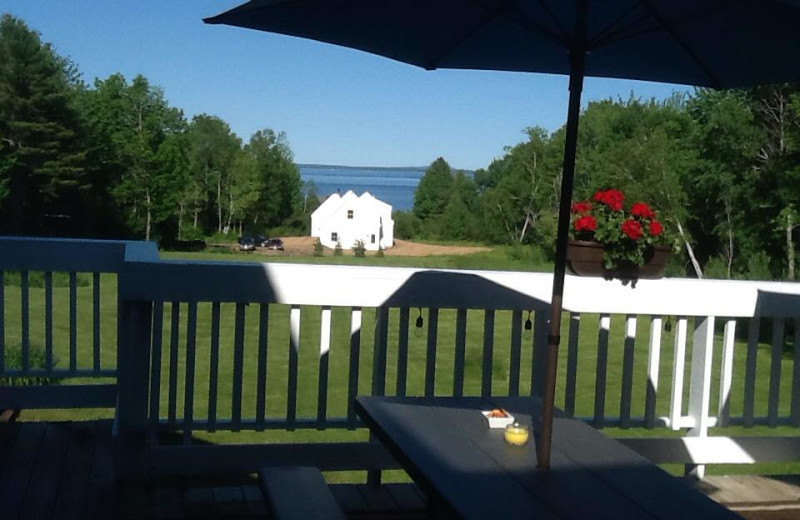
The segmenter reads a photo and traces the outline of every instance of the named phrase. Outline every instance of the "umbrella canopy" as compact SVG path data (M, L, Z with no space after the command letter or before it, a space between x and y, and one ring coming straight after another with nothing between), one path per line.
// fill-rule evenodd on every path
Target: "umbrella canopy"
M583 45L588 53L585 70L586 76L634 79L724 88L798 80L800 71L793 54L800 46L800 0L590 0L583 15L578 0L254 0L222 14L204 20L208 23L232 25L306 38L366 51L429 69L446 68L536 72L571 74L565 50ZM585 41L581 43L574 32L581 16L586 17Z
M537 441L538 466L549 469L552 421L569 221L582 87L584 76L633 79L721 88L730 88L800 80L800 68L794 53L800 46L800 0L254 0L207 20L207 23L231 25L301 37L361 50L429 69L450 68L569 74L570 90L547 351L546 372L542 393L543 413Z

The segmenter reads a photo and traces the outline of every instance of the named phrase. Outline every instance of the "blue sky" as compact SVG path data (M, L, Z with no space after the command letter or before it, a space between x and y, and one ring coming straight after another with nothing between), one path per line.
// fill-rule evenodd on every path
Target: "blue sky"
M129 79L140 73L162 88L171 105L184 109L187 117L204 112L223 118L244 140L261 127L286 132L297 162L362 166L422 166L442 155L453 167L474 169L488 166L493 159L502 156L504 147L523 141L525 127L541 126L553 132L566 120L567 78L562 76L478 71L428 71L357 51L300 39L229 27L204 24L201 19L236 6L244 0L105 0L2 0L0 10L22 18L48 42L52 43L59 54L72 58L88 83L120 71ZM589 78L584 89L584 105L591 100L634 96L663 99L682 87L652 83Z

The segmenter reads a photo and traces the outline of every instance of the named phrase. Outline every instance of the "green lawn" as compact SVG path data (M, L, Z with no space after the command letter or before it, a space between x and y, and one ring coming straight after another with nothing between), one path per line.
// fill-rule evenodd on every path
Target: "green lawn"
M394 256L376 257L373 252L362 258L355 257L352 252L346 252L341 256L334 256L329 253L324 257L304 256L266 256L248 252L220 251L216 252L212 251L195 253L161 251L161 257L168 259L261 262L275 262L332 265L352 265L429 268L500 270L529 271L552 271L552 264L540 258L532 249L520 247L497 247L490 251L463 255L445 255L414 257Z
M285 417L289 343L288 334L289 308L283 304L269 306L267 389L267 417ZM302 307L299 358L298 417L316 417L318 384L320 307ZM342 417L346 414L349 356L349 309L333 309L328 394L328 417ZM581 318L575 415L588 416L593 414L597 350L598 315L585 315ZM296 431L196 433L198 438L214 442L298 442L366 439L365 431ZM217 417L229 417L233 392L233 334L235 305L221 305L219 383L217 405ZM194 417L200 420L208 415L211 304L198 305L198 317ZM442 309L439 314L438 347L436 362L436 393L444 396L452 392L453 378L456 310ZM255 400L259 304L247 306L242 402L244 419L255 417ZM615 316L610 331L605 409L607 416L618 416L621 390L624 316ZM483 369L483 311L468 311L465 374L465 394L479 394ZM507 393L509 375L511 312L496 312L493 361L491 368L493 393ZM423 394L426 351L427 310L420 311L426 326L419 330L413 325L419 312L412 308L410 317L407 392L410 396ZM116 284L113 275L101 276L102 325L102 367L114 367ZM631 416L636 417L644 414L649 319L641 318L637 328ZM91 277L78 288L78 366L90 368L92 338ZM54 289L54 350L61 369L68 365L68 288L59 282ZM371 392L375 310L364 308L359 366L359 394ZM663 332L657 411L658 415L668 415L672 365L672 331ZM5 343L9 349L20 343L20 298L18 286L5 286ZM769 382L770 346L758 346L756 415L765 415ZM30 289L31 344L40 348L44 345L44 289ZM386 390L393 395L397 379L398 309L390 311ZM177 414L180 423L184 398L186 304L181 305L177 358ZM170 366L169 356L171 307L164 305L164 350L161 375L161 417L166 419ZM110 410L81 410L77 411L24 411L22 420L56 419L69 420L111 416ZM731 410L732 416L741 415L744 376L745 344L737 342ZM530 389L531 333L524 331L520 391L527 394ZM782 365L781 414L787 414L790 402L792 361L786 356ZM789 463L742 468L727 466L717 470L724 473L735 471L798 472L798 465ZM566 337L560 353L557 402L563 405L566 376ZM164 254L172 258L251 260L250 255ZM674 435L662 429L654 432L638 429L624 431L615 429L608 432L620 436ZM446 267L436 262L464 261L469 257L410 259L426 267ZM758 434L795 435L795 429L783 428L772 430L758 428ZM688 348L685 379L687 400L691 352ZM712 413L716 406L718 382L712 384ZM748 433L739 428L724 430L727 435ZM341 262L356 263L364 260L340 256ZM714 362L717 367L720 356L719 337ZM390 259L366 258L374 265ZM567 334L566 318L563 333Z

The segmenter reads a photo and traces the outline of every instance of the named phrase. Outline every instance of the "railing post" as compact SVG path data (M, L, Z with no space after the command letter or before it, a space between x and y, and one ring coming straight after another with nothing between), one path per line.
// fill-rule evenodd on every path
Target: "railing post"
M117 479L123 479L142 476L148 471L146 435L147 431L148 383L149 362L153 306L151 302L144 302L121 300L119 342L117 355L118 379L118 398L116 424L116 473Z
M711 385L714 331L715 318L711 316L695 318L695 328L693 337L688 414L694 421L694 425L687 433L687 437L706 437L708 433L709 422L710 396ZM704 476L705 465L686 464L685 469L685 475L700 478Z
M372 383L371 395L384 396L386 389L385 378L386 374L388 331L389 309L385 306L381 306L376 309L376 317L373 356ZM369 470L367 473L367 483L373 486L377 486L381 484L382 472L379 470ZM369 442L378 442L371 433Z

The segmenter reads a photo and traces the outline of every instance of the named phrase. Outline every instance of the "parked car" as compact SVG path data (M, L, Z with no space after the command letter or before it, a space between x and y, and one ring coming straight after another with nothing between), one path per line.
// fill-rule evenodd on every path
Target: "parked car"
M252 237L244 236L239 238L238 242L240 251L254 251L256 247L255 241Z
M255 235L253 237L256 247L268 247L270 240L269 238L263 235Z
M268 245L264 246L267 247L273 250L279 250L283 251L284 250L284 246L283 241L279 238L272 238L274 239L270 239Z

